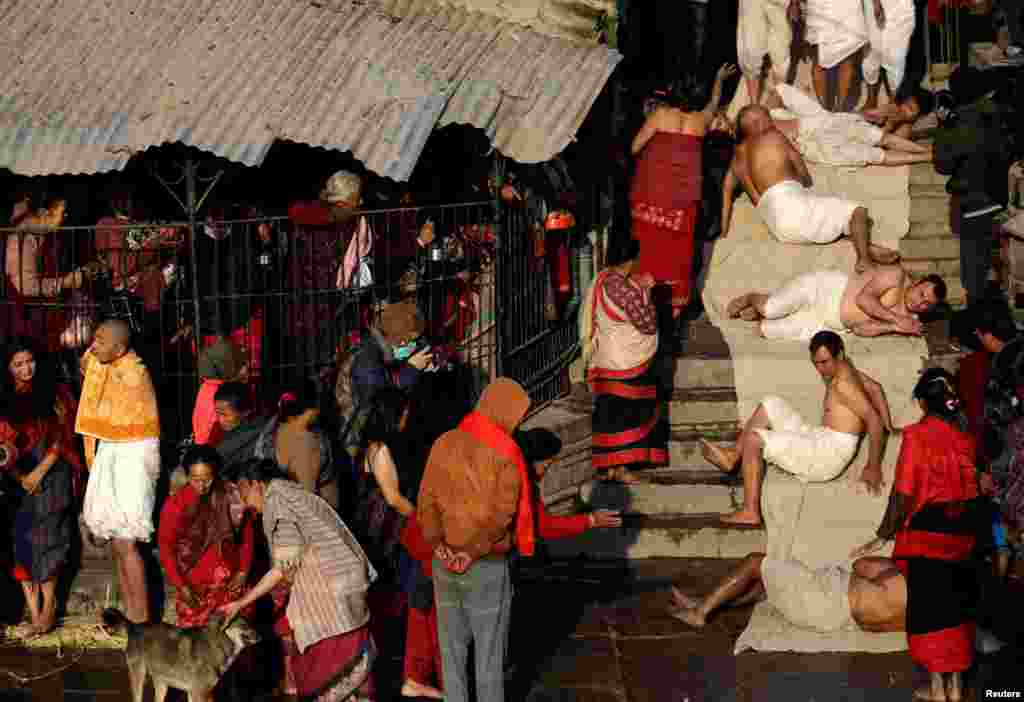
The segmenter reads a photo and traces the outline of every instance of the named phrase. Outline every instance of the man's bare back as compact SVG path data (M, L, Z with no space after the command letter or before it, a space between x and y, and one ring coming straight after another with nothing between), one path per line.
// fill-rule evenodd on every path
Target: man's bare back
M777 183L788 180L800 182L806 186L810 186L810 177L803 159L783 133L777 129L772 128L758 135L749 137L737 146L732 167L735 175L755 206L759 203L761 195Z

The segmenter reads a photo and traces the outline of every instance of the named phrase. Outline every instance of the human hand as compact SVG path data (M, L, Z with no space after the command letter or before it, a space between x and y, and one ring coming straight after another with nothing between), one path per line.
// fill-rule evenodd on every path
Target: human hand
M880 538L876 538L871 541L863 545L853 549L850 554L851 559L855 559L869 555L880 550L884 545L885 541Z
M866 486L869 494L876 496L880 496L885 485L880 464L874 463L869 463L864 468L860 479Z
M919 319L915 317L909 316L906 317L900 316L895 323L897 330L901 333L918 336L922 334L923 330L923 326Z
M25 492L30 495L35 494L38 490L43 477L37 469L21 477L18 480Z
M879 29L884 29L885 27L886 20L884 8L880 0L874 0L874 15Z
M239 572L229 580L227 587L230 592L236 592L240 593L244 587L247 579L247 573L243 572Z
M717 72L716 79L719 82L723 82L727 79L736 74L738 70L735 65L726 63L721 66Z
M993 477L990 473L980 473L978 479L980 491L984 494L990 496L995 494L996 488Z
M240 600L236 600L218 608L217 612L224 615L225 619L224 618L223 628L227 628L243 607Z
M170 340L170 344L176 344L183 341L187 341L193 334L193 328L191 324L186 324L179 329Z
M590 524L590 528L616 528L622 525L621 511L613 510L598 510L589 514Z
M409 365L421 371L425 369L431 364L433 356L432 352L430 348L425 348L412 355L407 361Z
M177 598L184 602L185 605L191 608L198 606L199 602L199 598L193 590L189 586L185 585L180 588L177 593Z

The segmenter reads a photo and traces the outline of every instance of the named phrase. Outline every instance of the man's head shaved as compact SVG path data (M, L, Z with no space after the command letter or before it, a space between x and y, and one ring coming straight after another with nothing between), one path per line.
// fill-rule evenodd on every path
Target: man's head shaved
M111 336L111 341L126 348L130 346L131 334L130 326L125 321L118 319L112 319L104 322L100 328L106 328Z

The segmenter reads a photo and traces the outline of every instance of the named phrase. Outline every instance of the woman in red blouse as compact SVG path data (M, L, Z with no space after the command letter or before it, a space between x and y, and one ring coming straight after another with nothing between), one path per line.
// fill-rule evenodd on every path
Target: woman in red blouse
M892 558L906 579L908 597L906 627L911 658L931 673L931 685L915 692L915 700L960 700L963 694L962 673L972 665L974 646L974 622L971 618L977 596L977 585L971 559L982 513L979 507L974 437L967 432L967 422L954 387L954 377L939 367L924 372L913 392L925 415L920 421L905 428L894 483L887 510L875 540L853 552L855 558L878 550L886 540L896 538Z
M166 501L161 513L158 536L160 562L166 579L176 588L177 625L184 628L203 627L218 607L236 600L243 594L253 555L254 533L251 516L245 511L236 486L217 478L222 466L220 456L212 447L199 445L189 451L182 462L188 476L188 483Z

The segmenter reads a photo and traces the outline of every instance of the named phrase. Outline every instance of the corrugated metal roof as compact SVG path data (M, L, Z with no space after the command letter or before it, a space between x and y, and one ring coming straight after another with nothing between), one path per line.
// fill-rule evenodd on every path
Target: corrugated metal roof
M375 173L398 180L407 180L434 125L462 123L482 128L502 153L521 162L545 161L566 148L621 55L602 46L582 45L544 35L487 15L426 0L387 0L387 10L376 0L11 0L0 5L0 164L19 174L95 173L121 169L134 153L166 142L181 142L247 165L259 165L275 139L289 140L341 151L349 151Z
M595 43L599 35L598 18L603 15L611 19L617 18L618 10L616 0L438 0L442 3L488 14L513 23L528 27L546 35Z

